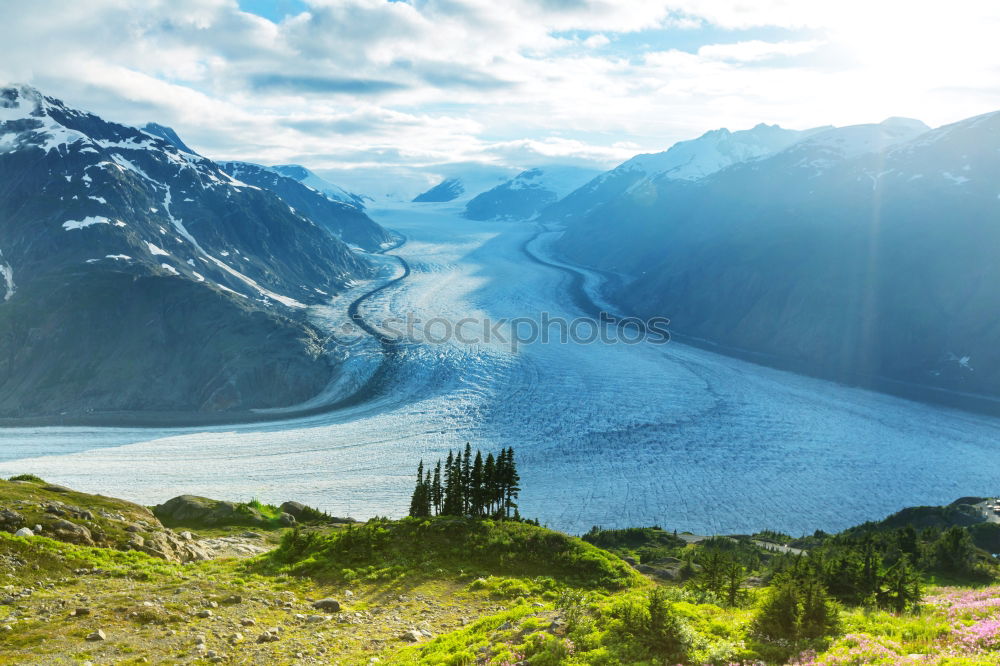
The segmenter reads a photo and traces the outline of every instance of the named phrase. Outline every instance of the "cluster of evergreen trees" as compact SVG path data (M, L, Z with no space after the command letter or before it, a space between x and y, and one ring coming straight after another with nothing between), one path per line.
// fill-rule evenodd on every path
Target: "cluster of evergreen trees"
M466 444L465 451L454 454L450 451L444 466L439 459L432 473L430 469L425 470L423 461L418 465L416 486L412 496L409 515L413 517L426 517L438 515L520 520L517 501L520 490L519 484L520 480L516 467L513 447L503 449L496 457L490 452L484 460L481 451L476 450L474 457L470 444Z
M812 549L808 558L796 558L790 562L786 559L781 567L799 579L809 577L818 579L836 600L853 605L879 606L900 612L917 606L921 598L920 580L922 573L939 573L951 576L966 577L975 575L975 547L967 531L958 525L944 530L930 529L919 532L909 525L894 530L859 532L826 538L821 545Z

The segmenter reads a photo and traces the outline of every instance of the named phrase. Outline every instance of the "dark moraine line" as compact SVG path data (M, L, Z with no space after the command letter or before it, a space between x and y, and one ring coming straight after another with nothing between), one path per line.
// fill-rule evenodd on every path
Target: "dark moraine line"
M581 311L596 320L615 324L619 327L636 327L645 333L647 328L639 318L624 317L608 312L597 305L585 289L585 272L570 267L551 262L538 255L530 246L535 241L544 233L550 232L541 227L538 232L523 243L521 249L527 257L536 263L560 271L569 277L569 284L567 289L572 303ZM606 280L614 280L618 277L592 268L591 271L600 275Z
M395 340L387 338L380 332L365 321L359 310L360 306L366 301L388 288L393 286L408 277L411 272L410 266L402 257L396 256L403 268L402 275L367 293L354 300L348 307L348 315L357 326L368 334L380 341L385 351L389 352L395 349Z
M281 422L330 413L362 404L387 391L395 368L398 354L396 341L386 338L364 320L359 308L364 302L407 278L411 272L409 264L401 257L395 256L403 268L401 275L358 297L348 307L348 315L359 328L379 341L383 351L383 357L377 369L367 381L351 394L333 402L304 409L265 413L257 412L205 413L179 412L105 412L89 414L11 419L0 419L0 429L7 427L30 427L75 426L148 428L180 428ZM400 248L408 240L401 234L398 242L376 253L381 254Z

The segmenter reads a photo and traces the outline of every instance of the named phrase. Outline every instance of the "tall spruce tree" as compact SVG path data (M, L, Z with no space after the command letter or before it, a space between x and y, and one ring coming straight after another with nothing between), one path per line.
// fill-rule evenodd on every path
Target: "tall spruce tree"
M432 503L435 515L440 515L442 510L443 496L443 491L441 473L441 462L439 458L435 467L431 490L431 495Z
M489 453L484 464L483 480L484 490L484 511L486 516L494 516L496 509L497 496L496 481L496 468L495 459L492 453Z
M423 461L421 460L418 467L416 485L411 500L409 515L412 517L429 517L431 513L430 480L429 473L425 477L424 470Z
M512 446L506 450L503 476L504 498L504 516L509 518L511 509L517 510L518 506L516 502L518 498L520 490L519 484L520 478L517 472L514 457L514 451Z
M459 516L463 515L463 506L461 476L461 467L460 456L456 457L449 450L449 454L445 467L445 484L442 514L452 516Z
M483 517L485 510L485 503L483 479L483 461L481 453L478 449L470 473L470 514L475 517Z
M471 444L467 443L464 451L464 455L460 454L461 460L461 470L463 510L463 515L470 515L471 499L471 471L472 453Z

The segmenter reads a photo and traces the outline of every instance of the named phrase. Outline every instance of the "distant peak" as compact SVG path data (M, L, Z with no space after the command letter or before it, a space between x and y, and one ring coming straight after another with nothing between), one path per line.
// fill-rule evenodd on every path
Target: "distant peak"
M193 155L197 155L197 153L186 145L172 128L154 122L150 122L141 128L144 132L158 137L168 142L178 149Z
M922 130L930 130L930 127L923 122L917 119L902 117L890 117L881 122L880 125L890 127L904 127L909 129Z
M723 136L727 136L731 134L730 130L724 127L713 130L711 130L702 135L702 138L715 137Z
M306 168L300 165L294 164L287 165L276 165L271 168L281 174L298 180L302 180L314 174Z

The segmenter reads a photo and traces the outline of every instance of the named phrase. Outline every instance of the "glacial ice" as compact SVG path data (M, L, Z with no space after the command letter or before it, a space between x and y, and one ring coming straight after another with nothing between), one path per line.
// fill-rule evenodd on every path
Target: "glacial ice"
M514 445L522 475L521 513L556 528L578 533L591 527L653 524L700 533L729 533L771 528L797 534L815 529L836 530L913 505L947 503L961 496L997 494L999 419L914 402L775 370L678 344L600 345L529 343L515 353L501 343L466 345L451 341L442 344L400 343L389 390L359 404L330 413L258 424L166 429L74 427L9 429L2 432L0 474L33 473L56 483L153 505L184 492L237 500L302 501L341 516L401 515L406 511L417 460L434 461L468 442L487 451ZM413 313L418 319L500 318L578 315L567 296L565 272L527 260L521 246L538 231L531 223L476 223L458 217L461 206L424 205L372 211L378 221L405 234L409 242L393 252L409 262L411 276L366 300L361 309L367 322ZM383 358L380 345L364 335L338 351L340 373L316 405L365 382ZM347 303L372 287L361 283L309 313L331 331L344 332ZM385 280L396 276L393 257L385 257Z

